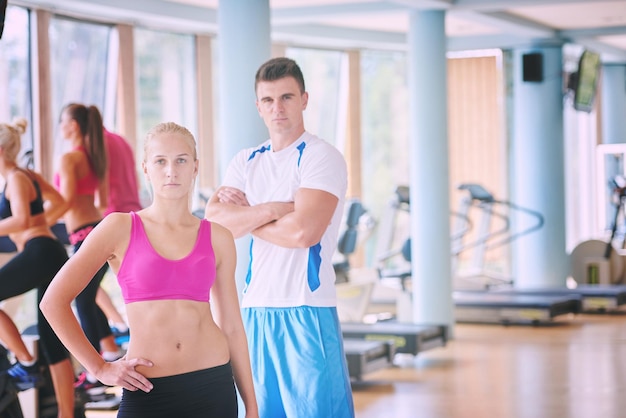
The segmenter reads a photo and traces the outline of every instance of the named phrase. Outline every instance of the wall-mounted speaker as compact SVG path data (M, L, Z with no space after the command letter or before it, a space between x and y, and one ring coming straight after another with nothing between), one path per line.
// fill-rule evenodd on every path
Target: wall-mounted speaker
M523 67L522 71L523 75L523 81L528 82L539 82L543 81L543 55L540 53L529 53L523 55Z

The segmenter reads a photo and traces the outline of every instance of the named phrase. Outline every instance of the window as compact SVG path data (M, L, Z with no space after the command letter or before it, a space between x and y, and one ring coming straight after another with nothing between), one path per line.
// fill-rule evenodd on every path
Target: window
M138 152L137 158L143 158L142 142L147 131L160 122L171 121L186 127L199 140L197 133L197 89L195 65L195 42L193 36L170 33L159 32L143 29L136 29L134 37L135 43L135 61L137 101L137 124ZM149 203L150 197L147 185L144 178L140 176L140 193L143 206Z
M113 29L109 26L57 17L51 19L49 28L51 65L52 114L55 127L62 109L66 105L73 102L97 106L102 113L105 108L106 89L115 87L106 85L107 77L109 38ZM65 141L57 134L54 149L54 163L58 162L68 146Z
M337 125L343 116L340 112L340 96L341 87L340 83L341 77L343 52L335 51L300 48L287 48L286 55L296 61L303 72L306 89L309 93L309 100L304 116L305 128L310 132L335 145L340 142L337 136Z
M398 222L392 222L388 219L381 219L391 215L386 209L398 185L408 185L409 178L408 125L408 93L406 71L406 54L399 52L363 51L361 55L362 157L363 202L370 214L381 223L399 230L409 231L408 216L398 218ZM372 264L372 258L390 248L374 248L377 243L386 242L388 236L396 235L391 231L383 231L377 227L372 238L367 241L366 254L366 264ZM389 242L394 249L403 242ZM397 238L401 240L408 238L408 233L401 237ZM378 236L385 233L385 237Z
M2 37L2 48L0 48L0 95L7 100L0 101L0 122L10 122L16 117L22 117L28 120L29 127L22 139L22 155L33 149L32 127L32 111L30 79L29 34L29 12L24 8L12 6L8 6L6 11L5 26ZM26 166L27 160L17 161Z
M195 61L195 44L193 36L159 32L142 29L135 29L135 50L138 104L138 138L143 138L148 130L158 123L166 121L171 121L183 125L195 134L197 130L197 111Z

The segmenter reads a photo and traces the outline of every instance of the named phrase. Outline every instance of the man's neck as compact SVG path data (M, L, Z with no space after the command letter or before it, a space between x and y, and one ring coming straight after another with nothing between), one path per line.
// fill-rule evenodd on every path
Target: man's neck
M286 148L292 144L300 138L305 131L304 129L300 130L295 132L297 133L292 132L278 133L273 133L270 137L272 146L272 150L275 152Z

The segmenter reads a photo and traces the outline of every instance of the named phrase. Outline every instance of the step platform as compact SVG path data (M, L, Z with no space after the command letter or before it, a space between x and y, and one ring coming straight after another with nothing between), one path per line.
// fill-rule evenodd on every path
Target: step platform
M97 397L91 397L84 405L85 410L118 410L121 402L121 396L111 393L105 393L101 396Z
M582 311L590 313L608 313L620 311L625 311L622 309L626 303L626 285L608 285L599 284L595 285L579 285L575 288L523 289L507 289L493 290L494 293L512 294L557 296L562 295L576 295L580 296L582 305Z
M446 326L436 325L427 325L389 321L383 321L372 324L368 324L355 322L345 322L341 323L341 327L344 339L359 339L369 341L383 341L381 342L393 341L396 353L405 353L415 355L423 351L438 347L445 346L447 339L447 333Z
M479 323L490 323L507 325L512 324L525 324L536 325L552 323L557 316L582 313L582 299L580 295L576 294L543 295L506 293L491 291L454 291L453 295L455 316L456 322Z
M392 341L370 341L348 338L343 340L350 378L353 380L360 381L364 375L375 371L391 367L395 353L395 349Z

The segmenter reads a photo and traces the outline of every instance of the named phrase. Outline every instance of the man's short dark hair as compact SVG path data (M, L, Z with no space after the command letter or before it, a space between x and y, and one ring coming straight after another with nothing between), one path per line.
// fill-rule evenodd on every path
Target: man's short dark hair
M300 68L294 60L284 57L280 57L276 58L273 58L261 65L256 74L255 79L255 93L259 82L266 81L273 81L288 77L292 77L295 79L299 86L301 93L306 92L305 87L304 78Z

